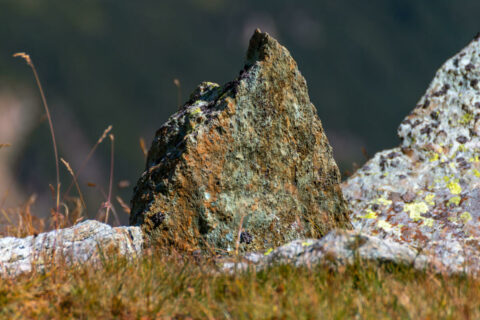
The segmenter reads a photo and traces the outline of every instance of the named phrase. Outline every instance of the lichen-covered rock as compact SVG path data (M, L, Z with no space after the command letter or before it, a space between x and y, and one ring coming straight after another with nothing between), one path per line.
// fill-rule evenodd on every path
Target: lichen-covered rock
M480 132L480 42L477 36L466 48L446 62L437 73L424 96L420 100L417 106L400 125L398 132L402 142L399 147L378 153L342 185L345 196L349 201L353 210L352 221L355 229L388 238L401 243L407 243L437 257L447 265L480 270Z
M359 263L374 263L378 264L389 263L401 266L410 266L418 270L432 270L437 272L456 273L462 270L438 269L442 265L434 262L407 245L397 243L393 241L359 233L355 231L334 230L320 240L316 239L295 240L274 250L270 250L263 253L247 253L241 261L230 261L224 259L217 262L221 270L229 272L240 271L252 268L260 270L273 265L288 264L296 267L322 265L333 268Z
M270 36L257 30L250 41L246 64L237 79L222 86L212 83L203 83L194 91L189 101L158 130L149 151L146 168L135 188L130 221L134 225L141 225L148 233L156 229L157 238L165 243L184 250L211 248L222 252L235 250L238 239L239 251L254 250L280 245L300 237L319 237L336 227L349 227L348 210L339 185L339 172L316 111L309 99L306 82L289 52Z
M103 257L108 259L113 253L129 257L139 256L142 252L143 240L142 230L138 227L121 227L113 228L97 221L87 220L72 227L53 231L23 238L8 237L0 238L0 276L14 276L34 270L43 271L51 264L60 261L70 264L83 263L96 263Z

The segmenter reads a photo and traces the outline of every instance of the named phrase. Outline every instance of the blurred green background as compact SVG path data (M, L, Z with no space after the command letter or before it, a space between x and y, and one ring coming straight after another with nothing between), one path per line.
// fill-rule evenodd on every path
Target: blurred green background
M31 71L22 60L12 58L13 53L23 51L29 53L36 65L50 105L61 154L76 170L105 128L111 123L115 137L115 194L129 202L136 180L144 169L144 158L139 145L139 138L143 137L149 146L156 129L177 109L177 91L172 79L179 79L184 101L199 82L208 81L223 83L235 78L242 66L250 35L257 27L270 33L289 49L307 80L312 101L316 106L342 172L352 171L353 163L362 164L365 160L362 147L370 157L377 151L397 145L396 129L401 120L413 108L442 63L466 45L479 30L480 1L356 0L253 1L201 0L169 0L155 1L93 0L71 1L49 0L0 0L0 109L1 115L0 143L12 143L12 147L0 150L5 164L3 183L8 182L15 201L22 201L28 194L38 193L40 207L52 205L48 183L55 183L55 168L47 123L42 120L43 108ZM100 188L108 189L110 145L107 140L99 148L80 181L90 200L89 216L95 215L102 200ZM68 173L62 168L63 186L69 184ZM130 181L130 186L120 189L117 184L121 180ZM21 112L12 112L13 105L24 106ZM96 183L98 188L86 188L87 181ZM14 113L15 121L5 118Z

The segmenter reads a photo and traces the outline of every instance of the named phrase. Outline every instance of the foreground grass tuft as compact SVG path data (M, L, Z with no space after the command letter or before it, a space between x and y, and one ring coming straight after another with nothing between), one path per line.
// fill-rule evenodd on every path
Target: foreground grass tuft
M107 261L97 268L83 266L68 268L62 265L44 274L33 273L11 280L0 280L0 316L4 318L97 318L144 319L163 318L186 319L190 318L275 319L293 318L297 319L328 318L405 318L440 319L480 318L480 281L464 277L443 277L392 266L374 267L359 264L336 272L320 267L310 269L285 266L277 266L258 273L248 272L236 275L214 273L215 265L210 261L199 261L163 257L155 253L149 253L143 258L132 262L122 259Z

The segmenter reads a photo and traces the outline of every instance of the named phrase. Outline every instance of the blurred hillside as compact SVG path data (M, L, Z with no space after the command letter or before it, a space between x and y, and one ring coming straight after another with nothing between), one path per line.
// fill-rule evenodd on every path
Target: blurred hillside
M353 162L363 163L362 146L371 156L378 150L396 145L396 128L423 93L437 68L449 57L466 45L479 29L477 14L480 10L480 1L454 1L376 0L368 1L340 0L268 1L186 0L140 1L106 0L61 1L57 0L1 0L0 5L0 112L4 118L15 103L22 105L23 115L15 115L16 119L26 117L23 124L8 119L3 121L6 127L0 130L0 143L10 142L12 147L0 150L10 167L9 180L16 185L15 192L27 196L35 191L45 203L50 203L48 184L56 181L52 149L47 126L42 120L43 111L31 71L23 61L13 59L11 54L21 51L29 53L36 65L45 89L52 113L61 155L76 169L106 127L112 123L115 136L115 181L128 180L133 184L127 188L113 190L126 200L130 199L133 186L144 167L144 159L138 143L140 137L145 137L148 147L156 129L178 108L176 88L173 83L174 78L180 79L183 101L201 81L225 82L233 79L241 68L249 37L257 27L272 34L292 52L308 82L312 101L317 108L342 170L351 170ZM109 171L109 144L104 141L81 179L82 186L93 181L107 190ZM98 190L90 190L90 196L99 201ZM67 184L71 181L65 177L61 179Z

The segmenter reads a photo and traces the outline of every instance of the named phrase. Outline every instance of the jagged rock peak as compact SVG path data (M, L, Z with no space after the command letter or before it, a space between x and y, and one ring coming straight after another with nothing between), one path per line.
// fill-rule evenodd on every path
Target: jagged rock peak
M340 175L315 108L309 100L306 82L289 52L270 36L257 30L251 40L245 65L238 78L222 86L209 82L202 83L191 95L189 101L158 130L148 154L146 169L138 181L132 202L131 224L142 225L145 231L155 233L162 243L186 250L211 249L218 252L249 251L277 246L300 237L320 237L335 227L349 227L348 209L339 187Z

